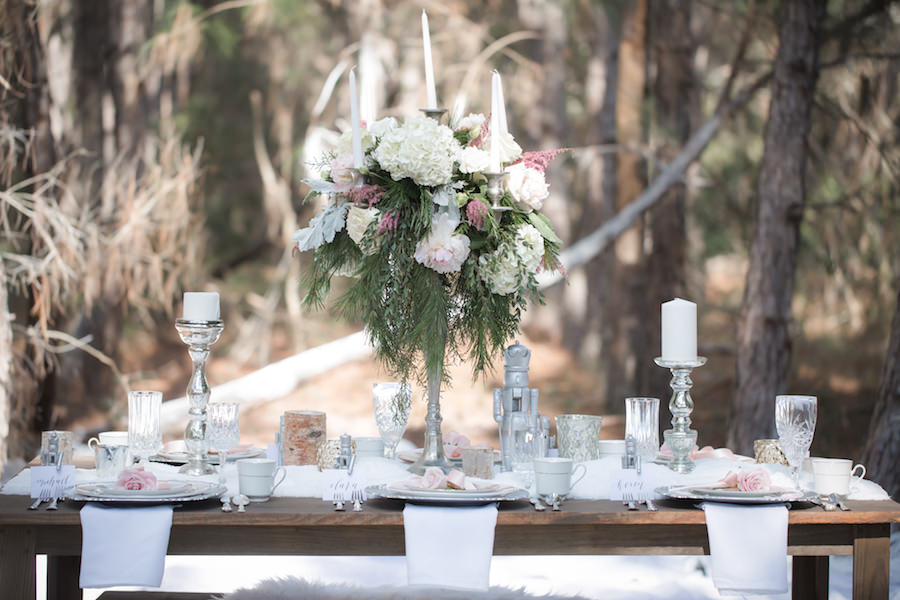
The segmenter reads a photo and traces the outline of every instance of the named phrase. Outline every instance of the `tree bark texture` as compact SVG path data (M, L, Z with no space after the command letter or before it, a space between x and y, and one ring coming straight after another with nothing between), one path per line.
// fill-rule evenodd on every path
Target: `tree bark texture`
M900 278L898 278L896 307L892 321L889 342L883 370L879 394L873 413L866 444L861 460L867 469L867 477L877 482L895 499L900 497L900 423Z
M652 118L659 137L654 144L660 148L659 157L666 165L672 161L690 137L692 129L692 112L696 109L698 97L693 69L693 61L697 46L690 29L691 5L690 0L650 0L648 15L648 48L654 68L652 88L655 105ZM639 358L638 391L643 396L666 397L670 375L651 361L661 350L661 304L685 293L686 225L686 184L680 180L670 188L657 205L648 213L650 249L646 259L646 305L642 322L644 355Z
M791 363L791 301L793 293L799 231L805 196L806 139L810 124L810 114L818 71L818 41L825 8L821 0L794 0L782 3L779 28L779 46L775 61L768 120L766 125L764 152L759 175L757 201L757 219L738 331L737 388L732 407L727 446L739 453L751 453L754 439L772 436L774 428L774 399L776 394L786 393Z

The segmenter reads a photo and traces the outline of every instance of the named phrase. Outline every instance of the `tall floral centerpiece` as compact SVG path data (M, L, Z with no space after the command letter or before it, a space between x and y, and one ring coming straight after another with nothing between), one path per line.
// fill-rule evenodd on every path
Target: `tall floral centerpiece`
M427 384L428 404L424 466L446 466L441 443L439 397L448 359L470 355L477 376L515 333L527 300L543 301L535 277L539 269L557 269L560 241L540 209L549 192L543 171L556 152L523 153L504 123L491 129L483 114L469 114L451 127L429 117L413 117L402 123L387 117L366 125L358 122L354 77L351 71L351 117L355 130L343 136L335 153L322 160L321 179L305 180L312 192L326 196L325 207L293 236L298 251L313 251L313 261L305 276L306 306L322 306L336 274L357 279L334 303L338 315L364 324L377 357L400 380L414 378ZM502 187L489 198L487 172L502 171Z

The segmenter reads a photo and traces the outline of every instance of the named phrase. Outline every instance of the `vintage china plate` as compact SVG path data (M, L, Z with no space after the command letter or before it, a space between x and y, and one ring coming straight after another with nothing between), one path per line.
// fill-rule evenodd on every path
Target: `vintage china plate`
M131 491L128 495L121 495L126 490L118 490L119 493L110 493L113 485L109 482L87 483L76 485L72 500L85 501L114 502L129 503L157 503L195 501L204 500L220 496L226 491L226 487L217 483L201 481L186 481L181 489Z
M149 458L150 461L171 464L185 464L188 460L188 453L184 451L175 451L167 452L163 451ZM249 458L255 458L265 453L264 449L254 447L240 452L230 452L226 454L226 462ZM210 453L208 459L211 464L218 464L219 460L218 454L214 453Z
M116 482L103 482L82 484L76 485L76 490L80 493L84 493L114 497L156 498L176 495L184 493L193 489L190 482L173 480L175 481L157 481L157 489L147 490L130 490L119 487Z
M371 498L381 498L406 501L412 503L463 506L485 504L494 502L523 500L529 498L526 490L509 486L501 486L499 491L482 490L460 491L438 490L424 490L409 488L403 489L397 488L394 483L389 485L371 486L367 489L367 495Z
M517 490L514 486L495 483L493 484L481 484L480 489L470 490L430 489L424 489L401 481L388 484L385 486L389 491L402 493L409 495L416 495L422 497L462 497L462 498L483 496L487 494L498 496L507 495Z
M804 495L800 490L780 490L765 492L746 492L735 490L714 489L708 488L685 486L666 486L657 488L655 492L668 499L698 501L713 501L746 504L758 504L792 502L802 500Z

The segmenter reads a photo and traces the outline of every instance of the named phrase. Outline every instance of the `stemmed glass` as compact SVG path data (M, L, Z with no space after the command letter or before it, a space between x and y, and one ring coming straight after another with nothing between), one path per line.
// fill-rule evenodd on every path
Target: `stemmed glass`
M817 415L817 398L813 396L780 395L776 397L775 415L776 427L781 448L790 466L794 483L799 487L799 468L809 450L813 438Z
M396 458L396 448L406 428L411 406L411 389L408 383L386 382L373 383L373 404L376 423L381 437L384 443L386 456L392 459Z
M228 451L239 444L240 440L239 419L238 420L239 407L238 403L218 402L209 404L207 410L207 424L206 433L210 448L217 451L219 458L219 467L220 479L224 477L223 469Z
M133 457L137 457L141 465L146 465L147 459L158 452L162 447L162 438L160 426L160 413L162 398L162 392L156 391L131 391L128 395L129 412L128 417L128 442L129 450Z

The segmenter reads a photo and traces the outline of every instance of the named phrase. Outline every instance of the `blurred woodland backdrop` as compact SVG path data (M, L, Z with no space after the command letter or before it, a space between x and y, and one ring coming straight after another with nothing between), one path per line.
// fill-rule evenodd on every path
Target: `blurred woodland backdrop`
M425 99L419 12L428 9L440 105L458 111L488 112L490 70L503 74L510 128L525 149L571 148L548 169L552 195L544 207L572 252L567 282L550 288L546 306L530 308L523 331L566 357L566 380L542 388L542 400L569 412L620 413L625 395L668 396L668 373L652 364L659 351L659 304L677 295L699 302L701 353L711 360L694 375L701 440L752 454L752 440L772 436L774 395L791 391L820 397L814 453L858 458L893 495L900 491L900 103L900 4L886 0L456 0L405 2L382 0L0 0L0 460L34 456L41 430L85 424L101 430L121 412L126 390L140 379L167 380L177 396L184 388L188 358L171 325L183 290L216 289L223 294L226 334L216 351L239 374L359 329L301 309L298 279L307 257L292 257L290 236L316 212L300 180L349 125L347 71L355 63L375 106L363 106L363 118L415 115Z

